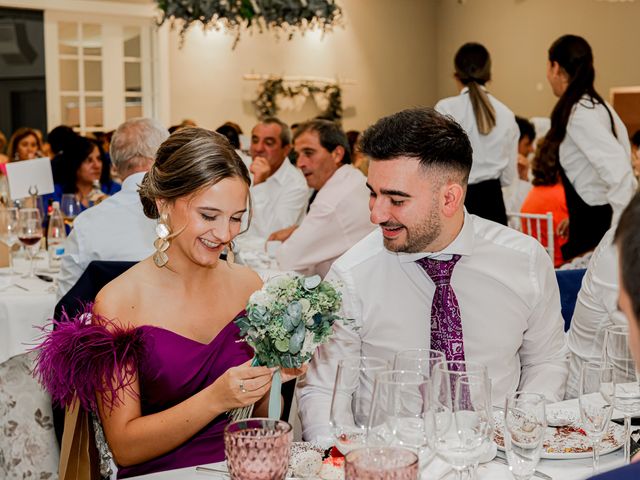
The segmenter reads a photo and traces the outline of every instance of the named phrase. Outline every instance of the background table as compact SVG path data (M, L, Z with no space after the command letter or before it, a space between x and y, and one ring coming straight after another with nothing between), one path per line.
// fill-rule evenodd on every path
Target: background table
M14 259L14 266L17 274L13 276L14 285L7 287L9 277L7 268L1 269L0 277L0 364L15 355L22 353L35 344L37 339L41 334L37 327L45 325L48 319L52 317L56 302L56 295L53 288L53 283L37 279L23 279L20 275L28 270L29 265L26 259L18 257ZM54 277L56 276L47 270L48 264L45 253L41 252L42 259L37 260L36 271Z

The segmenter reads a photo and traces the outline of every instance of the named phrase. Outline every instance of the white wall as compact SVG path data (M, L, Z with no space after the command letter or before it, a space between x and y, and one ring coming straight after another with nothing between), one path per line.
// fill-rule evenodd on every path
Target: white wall
M319 32L308 32L289 41L284 38L277 41L272 34L250 34L244 31L236 49L232 51L233 35L212 31L204 32L197 26L187 34L183 47L179 49L179 37L176 30L170 34L170 60L171 122L175 124L186 118L192 118L201 126L215 128L229 119L236 122L248 133L257 120L250 102L256 95L258 82L243 81L243 73L264 73L347 78L355 81L354 85L343 85L344 128L361 129L382 116L410 106L433 103L436 99L435 56L435 1L428 0L340 0L345 16L345 28L339 28L321 38ZM306 120L320 112L308 101L301 112L282 112L278 115L289 122Z

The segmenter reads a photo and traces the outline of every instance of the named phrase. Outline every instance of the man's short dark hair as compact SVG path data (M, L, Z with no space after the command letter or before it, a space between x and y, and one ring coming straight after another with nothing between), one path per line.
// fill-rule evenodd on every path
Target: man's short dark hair
M619 250L622 286L629 295L636 321L640 321L640 194L637 192L621 215L615 234L614 240Z
M342 164L351 164L351 154L348 140L346 135L342 129L333 121L318 119L314 119L300 124L296 129L293 137L293 141L303 133L308 131L317 132L321 146L330 152L334 151L336 147L341 146L344 150L344 154L342 160Z
M449 116L442 115L432 108L424 107L407 109L380 119L363 133L360 145L361 151L372 160L376 161L391 160L400 157L406 157L418 159L421 165L427 169L431 167L455 171L462 174L461 184L466 184L472 163L472 148L467 135L462 127Z
M530 141L534 141L536 137L536 133L534 125L528 120L522 117L516 116L515 119L520 131L519 141L521 141L525 136L529 138Z
M281 147L285 147L291 143L291 131L288 125L277 117L265 117L259 121L259 124L266 124L264 125L274 124L278 125L281 129L279 137L281 141Z
M640 130L637 130L631 137L631 143L636 147L640 147Z

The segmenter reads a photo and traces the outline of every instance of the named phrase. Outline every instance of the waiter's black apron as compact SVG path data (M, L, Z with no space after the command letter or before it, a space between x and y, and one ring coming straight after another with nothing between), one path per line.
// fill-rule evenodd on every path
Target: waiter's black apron
M611 225L613 211L609 204L594 206L588 205L578 194L566 175L561 165L559 169L564 188L569 216L569 237L567 243L561 247L563 259L568 261L577 256L582 255L594 249L598 244Z
M468 212L489 220L505 225L507 225L507 218L500 180L498 179L492 179L468 185L465 200L465 206Z

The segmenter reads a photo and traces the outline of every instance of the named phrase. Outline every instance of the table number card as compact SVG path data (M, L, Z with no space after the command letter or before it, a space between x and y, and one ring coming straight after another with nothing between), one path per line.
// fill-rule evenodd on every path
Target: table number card
M10 195L12 199L18 199L27 197L34 194L42 195L54 192L54 186L50 158L43 157L37 159L14 162L6 164L7 175L9 186Z

